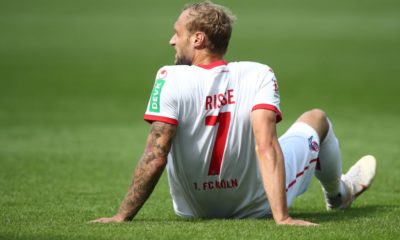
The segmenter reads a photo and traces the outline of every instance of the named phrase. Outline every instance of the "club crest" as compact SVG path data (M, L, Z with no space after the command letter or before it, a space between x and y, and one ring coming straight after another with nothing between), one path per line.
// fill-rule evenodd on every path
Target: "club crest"
M318 152L320 148L319 149L319 145L313 138L313 137L312 135L309 139L308 137L309 147L311 151L313 151Z

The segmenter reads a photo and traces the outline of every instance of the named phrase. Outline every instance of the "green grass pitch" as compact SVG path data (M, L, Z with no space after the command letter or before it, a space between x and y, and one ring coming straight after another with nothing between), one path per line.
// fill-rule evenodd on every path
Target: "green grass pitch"
M89 220L114 214L125 194L134 168L143 151L148 126L142 119L157 69L173 62L174 50L168 46L173 24L186 1L74 0L67 1L55 0L12 0L0 2L0 239L400 239L400 160L400 67L400 2L395 0L281 1L276 0L232 1L215 1L228 5L238 17L234 30L227 61L250 60L266 63L274 68L280 84L284 120L279 126L280 134L305 110L316 107L324 109L335 124L336 133L341 140L345 170L366 153L374 154L378 160L377 176L372 188L356 201L350 211L329 213L324 210L323 196L315 179L308 192L297 200L291 210L293 216L321 223L319 228L307 228L276 226L272 220L183 220L174 215L165 173L150 199L133 222L107 225L87 224Z

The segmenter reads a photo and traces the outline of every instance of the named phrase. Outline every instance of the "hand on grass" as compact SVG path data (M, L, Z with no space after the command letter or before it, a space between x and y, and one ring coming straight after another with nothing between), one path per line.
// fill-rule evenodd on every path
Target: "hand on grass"
M118 215L116 215L110 218L101 218L94 220L93 220L88 223L117 223L126 221L124 219L124 218Z
M288 217L288 218L280 222L277 222L277 224L282 225L288 225L301 226L312 227L319 226L319 224L313 223L308 221L297 219L293 219L290 217Z

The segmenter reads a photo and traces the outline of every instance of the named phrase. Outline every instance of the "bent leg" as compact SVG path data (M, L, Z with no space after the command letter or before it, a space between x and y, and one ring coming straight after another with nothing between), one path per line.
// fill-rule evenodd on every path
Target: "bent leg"
M328 210L333 209L344 209L350 207L353 201L370 186L374 178L376 170L376 159L372 156L369 155L365 156L355 163L346 174L342 175L342 167L341 154L338 140L335 135L333 129L332 124L326 116L324 112L318 109L314 109L305 113L295 123L307 125L317 132L320 139L319 164L315 171L315 175L321 184L325 194L326 206Z
M318 134L320 138L319 165L315 172L315 175L320 182L327 197L331 197L338 196L343 190L341 179L342 171L342 164L341 153L338 140L334 134L333 127L331 123L324 112L318 109L313 109L303 114L297 121L305 123L312 127Z

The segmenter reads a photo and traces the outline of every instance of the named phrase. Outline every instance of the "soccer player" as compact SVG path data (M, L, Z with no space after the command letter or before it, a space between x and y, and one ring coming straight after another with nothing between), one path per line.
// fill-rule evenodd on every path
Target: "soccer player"
M316 109L303 113L278 141L276 129L276 123L282 120L279 91L276 77L272 69L265 65L253 62L226 62L224 58L231 34L234 17L225 7L207 1L186 6L174 26L175 32L169 43L176 49L175 62L176 66L165 66L158 71L144 119L152 124L143 155L136 168L130 188L117 214L110 218L100 218L92 222L119 222L132 220L148 198L156 185L163 171L166 167L174 209L177 215L187 218L260 218L272 216L277 224L300 225L317 225L312 222L291 218L287 209L296 197L305 192L314 174L320 182L325 196L327 209L344 209L349 207L357 196L369 187L375 175L376 161L373 156L365 156L354 165L346 174L342 175L341 156L338 142L331 123L323 111Z

